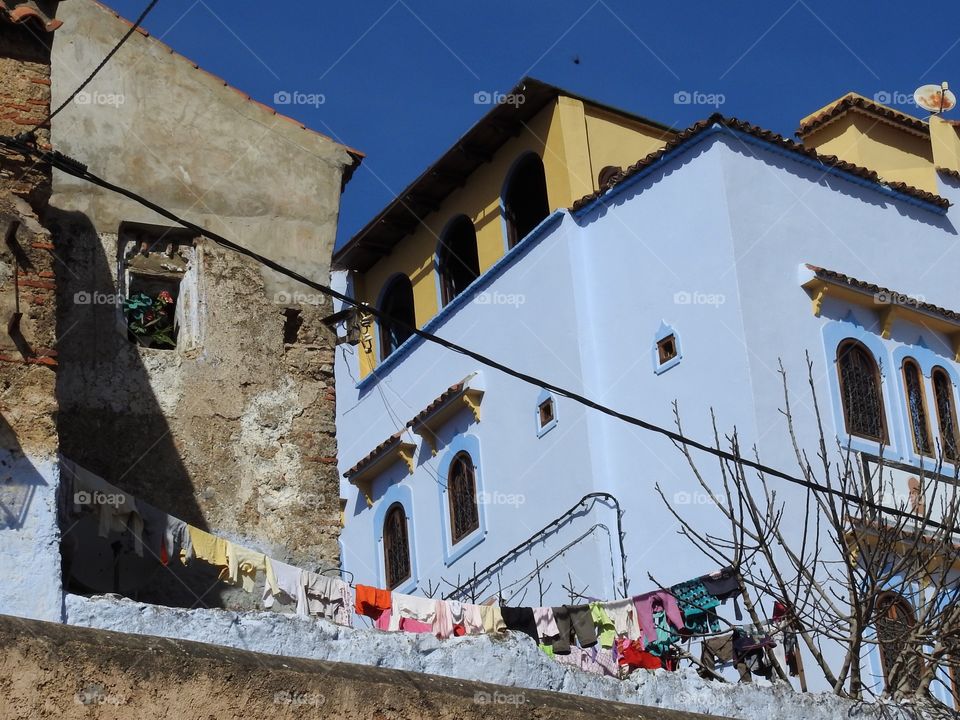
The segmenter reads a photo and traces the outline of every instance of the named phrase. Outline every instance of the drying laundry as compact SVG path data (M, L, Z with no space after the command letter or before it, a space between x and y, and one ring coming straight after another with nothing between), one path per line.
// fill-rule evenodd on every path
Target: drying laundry
M539 642L539 634L534 615L533 609L529 607L501 607L501 612L506 628L510 630L523 633L533 638L535 643Z
M703 634L720 632L720 620L716 613L715 608L720 605L720 600L708 592L701 579L697 579L671 586L670 591L674 596L683 615L685 629L695 634Z
M262 553L254 551L227 540L226 544L227 562L226 574L221 578L226 582L234 585L240 583L244 591L249 593L253 591L257 572L266 573L266 556Z
M214 566L223 568L221 575L225 574L228 563L227 547L228 541L189 525L188 530L190 542L189 556L186 548L181 550L181 560L185 562L194 557Z
M655 591L634 597L634 601L637 615L637 621L642 631L643 638L648 642L656 642L658 638L657 626L654 621L654 612L657 607L664 613L664 621L678 631L684 627L683 615L679 608L676 599L667 591Z
M752 683L751 671L744 660L735 658L732 633L728 633L722 636L707 638L702 641L700 662L702 666L698 671L701 676L709 679L713 677L707 670L717 670L719 665L732 664L738 672L741 682Z
M355 588L355 612L360 615L366 616L376 619L386 610L391 609L391 599L392 595L390 591L377 588L365 585L357 585Z
M480 605L479 608L482 624L483 632L490 634L503 632L507 629L502 615L501 608L495 605Z
M390 630L395 631L400 629L399 624L401 619L409 618L433 626L437 611L437 600L422 597L393 593L391 601L392 611Z
M741 588L738 575L735 569L731 567L727 567L716 572L699 578L707 592L719 601L724 602L728 599L733 599L736 620L742 620L742 614L737 599L741 592Z
M284 604L296 604L296 614L307 617L308 611L304 573L301 569L267 557L266 562L266 576L263 599L263 604L266 609L271 609L277 599Z
M663 664L660 658L644 650L642 642L638 640L631 640L628 638L621 638L617 643L618 657L618 664L625 666L630 670L641 669L646 669L650 670L663 668Z
M352 609L355 605L352 590L348 584L338 577L325 576L306 571L303 574L308 614L326 618L341 625L352 626Z
M539 636L544 641L556 637L559 633L554 616L552 608L548 607L533 608L534 617Z
M591 615L598 633L598 640L602 648L612 648L616 635L616 629L614 623L605 610L602 603L598 602L590 603Z
M554 651L558 654L568 654L575 637L581 648L591 647L597 643L597 634L589 605L565 605L552 608L558 631L558 637L553 643Z
M480 606L472 604L463 604L463 624L467 635L485 633L484 626L483 617Z
M144 523L135 499L109 483L99 476L83 468L72 461L61 456L61 463L64 473L72 482L74 506L89 507L96 511L98 518L98 535L102 538L108 537L111 532L123 533L129 531L133 539L135 551L138 556L143 556L143 541Z
M617 636L624 636L632 640L640 639L641 631L636 619L636 608L633 598L627 598L620 600L602 603L602 607L612 622Z

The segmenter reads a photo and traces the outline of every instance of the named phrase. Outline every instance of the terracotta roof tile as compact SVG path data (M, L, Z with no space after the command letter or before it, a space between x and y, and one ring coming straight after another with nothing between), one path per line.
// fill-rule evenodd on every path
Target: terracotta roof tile
M950 169L941 167L937 167L936 170L940 173L952 178L956 180L960 180L960 172Z
M921 120L870 100L854 93L849 93L837 101L822 112L802 122L795 134L801 138L851 109L856 108L881 117L887 120L925 134L929 134L929 126Z
M64 25L62 21L51 17L37 6L35 0L0 0L0 19L5 19L13 23L21 23L29 21L37 25L46 32L52 32Z
M343 473L345 477L349 478L356 474L373 461L384 452L400 442L403 436L404 431L402 430L394 434L378 445L369 453L360 460L352 467Z
M715 114L709 118L694 124L674 137L660 150L650 154L624 170L612 176L602 188L577 200L569 209L573 212L580 210L599 198L610 189L662 159L667 154L696 138L716 125L751 135L788 151L885 187L889 188L944 209L950 207L950 202L943 197L900 182L882 181L876 172L844 161L832 155L824 155L773 132L737 119Z
M428 417L447 402L462 392L466 386L465 380L452 385L448 388L429 404L425 408L406 424L406 427L411 428L416 424Z
M896 298L910 298L906 294L852 277L838 272L809 264L805 264L807 268L813 272L818 278L844 284L850 287L872 294L882 294L896 301ZM960 312L951 310L929 303L917 301L909 302L910 306L954 322L960 322Z

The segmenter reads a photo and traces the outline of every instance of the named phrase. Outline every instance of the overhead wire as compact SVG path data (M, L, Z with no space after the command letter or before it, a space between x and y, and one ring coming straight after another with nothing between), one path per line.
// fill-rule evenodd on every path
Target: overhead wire
M480 364L527 383L550 391L591 409L628 424L663 436L678 444L789 482L812 491L827 494L872 510L921 523L922 526L960 534L960 527L938 523L930 518L910 513L843 490L798 477L758 461L688 437L681 433L606 406L583 395L527 373L515 369L503 363L434 334L420 329L376 307L355 299L324 284L303 275L275 261L180 216L139 194L95 175L81 162L59 152L40 149L20 137L0 136L0 144L19 152L35 156L61 171L132 200L163 217L216 243L340 302L388 323L422 339L472 359Z

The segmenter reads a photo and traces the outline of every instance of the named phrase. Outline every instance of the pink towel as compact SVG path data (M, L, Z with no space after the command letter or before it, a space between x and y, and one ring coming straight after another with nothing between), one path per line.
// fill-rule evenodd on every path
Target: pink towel
M653 603L658 600L662 606L668 622L678 630L684 627L683 616L673 595L665 591L655 591L634 597L634 601L637 612L637 620L643 632L643 636L646 642L652 642L657 640L657 632L653 618Z

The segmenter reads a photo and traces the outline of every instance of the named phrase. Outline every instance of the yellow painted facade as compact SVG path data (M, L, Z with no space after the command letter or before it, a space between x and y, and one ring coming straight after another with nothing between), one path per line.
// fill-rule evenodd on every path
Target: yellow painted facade
M934 162L937 167L955 172L960 172L960 126L940 118L935 117L930 120L931 141L933 152Z
M598 189L598 174L607 164L625 167L662 148L669 138L664 130L626 115L593 105L576 98L560 95L527 122L523 131L495 151L490 162L483 164L471 174L464 186L453 192L386 256L365 272L355 277L354 289L357 297L374 306L387 282L399 273L408 275L413 287L416 324L421 327L440 311L440 286L435 261L439 238L450 220L462 214L472 219L477 235L479 269L482 274L506 253L507 247L506 230L501 210L501 190L515 161L529 151L537 153L543 160L550 211L568 207L576 200ZM369 330L372 342L359 344L361 377L368 375L380 360L379 336L374 323Z

